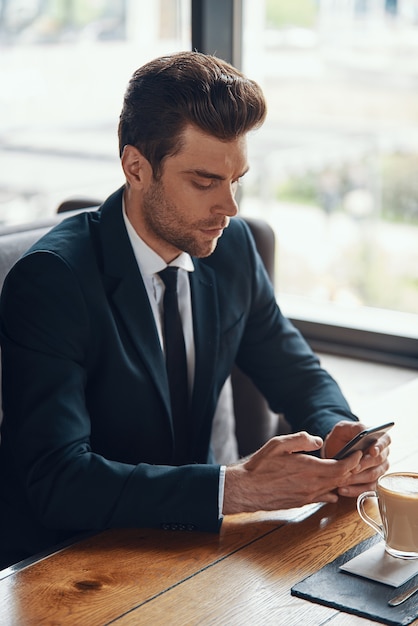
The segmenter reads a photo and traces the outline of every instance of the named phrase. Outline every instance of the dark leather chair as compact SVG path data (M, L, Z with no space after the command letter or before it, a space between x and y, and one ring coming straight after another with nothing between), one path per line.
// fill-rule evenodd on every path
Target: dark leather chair
M91 208L100 205L102 201L98 199L89 198L83 197L76 197L67 199L60 203L56 210L57 214L64 213L71 211L78 211L76 210Z
M235 367L231 375L235 417L235 426L239 455L246 456L254 451L279 432L279 417L270 411L266 401L251 381L239 368ZM253 235L257 248L272 282L274 285L275 271L275 235L273 230L267 222L258 218L251 218L243 216Z

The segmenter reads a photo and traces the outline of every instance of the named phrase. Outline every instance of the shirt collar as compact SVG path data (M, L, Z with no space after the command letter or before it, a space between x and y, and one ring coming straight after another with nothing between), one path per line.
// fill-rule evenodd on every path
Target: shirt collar
M142 273L150 276L163 270L168 265L155 251L150 248L134 229L128 218L126 213L124 200L122 200L122 207L123 217L127 231L134 253L136 259ZM189 272L194 271L194 266L191 258L189 254L185 252L181 252L179 256L174 259L169 265L181 268Z

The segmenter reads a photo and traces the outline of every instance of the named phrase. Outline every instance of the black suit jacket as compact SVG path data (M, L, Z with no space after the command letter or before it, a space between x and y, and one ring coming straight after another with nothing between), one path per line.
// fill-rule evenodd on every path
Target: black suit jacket
M324 435L341 417L353 417L336 384L321 368L304 340L277 307L274 293L245 222L234 217L210 258L194 259L195 271L190 275L196 357L195 381L192 399L190 466L173 467L173 435L166 370L150 305L123 221L121 188L97 210L66 219L35 244L8 274L1 299L4 418L0 451L0 553L5 561L24 557L80 531L117 527L149 527L182 528L216 531L219 527L218 510L219 467L208 462L212 419L220 391L235 362L254 380L275 412L285 412L293 427Z

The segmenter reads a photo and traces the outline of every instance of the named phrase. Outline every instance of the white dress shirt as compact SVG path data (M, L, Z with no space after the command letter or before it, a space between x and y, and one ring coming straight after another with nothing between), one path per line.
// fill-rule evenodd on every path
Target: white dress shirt
M124 209L123 214L128 234L147 292L154 317L162 349L164 352L163 325L163 298L165 286L158 273L167 267L167 263L153 250L145 243L132 226ZM189 391L193 389L195 361L195 353L193 331L193 323L191 305L190 285L188 273L194 271L194 266L191 258L188 253L183 252L168 265L180 268L178 274L177 290L179 311L182 321L185 344L186 349Z

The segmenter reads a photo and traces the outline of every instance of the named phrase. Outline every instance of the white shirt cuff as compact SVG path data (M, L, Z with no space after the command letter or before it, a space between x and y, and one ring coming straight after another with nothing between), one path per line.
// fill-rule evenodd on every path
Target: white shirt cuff
M221 467L220 465L219 481L218 502L218 519L222 519L223 517L223 510L224 492L225 478L226 466L222 465Z

